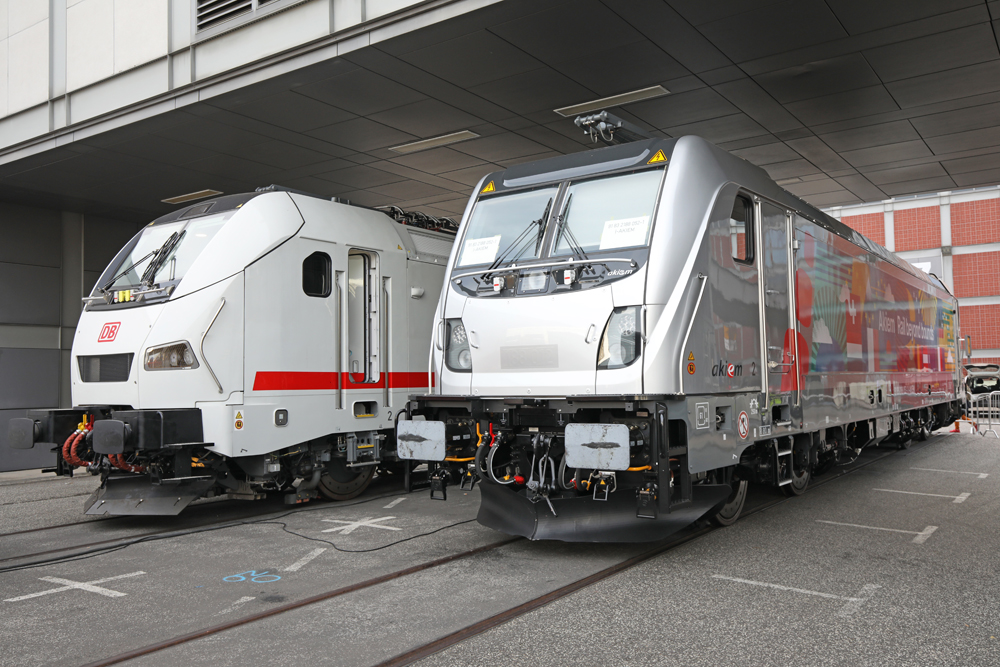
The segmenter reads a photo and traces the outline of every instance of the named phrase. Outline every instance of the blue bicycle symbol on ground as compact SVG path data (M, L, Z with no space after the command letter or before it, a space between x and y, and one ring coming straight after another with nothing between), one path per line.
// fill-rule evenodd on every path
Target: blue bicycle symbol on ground
M268 571L259 572L252 570L224 577L223 581L231 583L249 581L257 583L267 583L279 581L282 578L278 575L268 574Z

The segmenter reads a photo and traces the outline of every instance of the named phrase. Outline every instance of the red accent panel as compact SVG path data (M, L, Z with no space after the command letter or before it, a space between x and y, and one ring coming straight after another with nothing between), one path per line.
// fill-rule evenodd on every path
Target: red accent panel
M253 391L330 391L338 389L338 373L329 372L257 371L254 380ZM340 373L343 389L373 389L384 388L387 380L389 389L406 388L427 388L427 372L391 372L381 374L379 382L371 383L356 383L352 377L356 377L360 374Z

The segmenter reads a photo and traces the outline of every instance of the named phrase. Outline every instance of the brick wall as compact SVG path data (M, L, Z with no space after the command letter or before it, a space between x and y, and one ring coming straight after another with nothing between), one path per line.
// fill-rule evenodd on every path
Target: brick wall
M885 245L884 213L873 213L854 216L843 216L842 222L863 235L881 245Z
M1000 304L972 306L959 306L959 321L962 335L972 335L972 342L973 352L977 349L993 349L1000 348Z
M1000 199L994 198L968 202L956 203L951 205L952 245L957 246L972 245L996 242L1000 241Z
M902 251L935 248L941 248L940 205L935 206L898 210L894 212L895 251Z
M1000 294L1000 252L982 252L984 253L962 254L953 256L953 268L954 290L955 296L962 297L994 296Z

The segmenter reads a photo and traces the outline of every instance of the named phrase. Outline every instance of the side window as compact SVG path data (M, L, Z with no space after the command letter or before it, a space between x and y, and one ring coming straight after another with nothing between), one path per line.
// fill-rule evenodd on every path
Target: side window
M742 196L737 196L735 200L729 223L730 229L732 256L737 263L751 264L754 258L753 249L753 205L749 198Z
M322 252L314 252L303 261L302 270L302 285L304 293L309 296L325 298L330 296L332 285L332 264L330 256Z

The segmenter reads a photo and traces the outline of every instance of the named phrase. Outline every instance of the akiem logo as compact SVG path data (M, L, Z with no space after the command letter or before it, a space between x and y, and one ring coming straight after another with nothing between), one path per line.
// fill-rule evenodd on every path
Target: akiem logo
M98 342L110 342L114 341L120 327L120 322L113 322L104 324L98 339Z
M716 376L721 377L725 376L730 378L742 376L742 364L734 364L721 360L712 367L712 376Z

